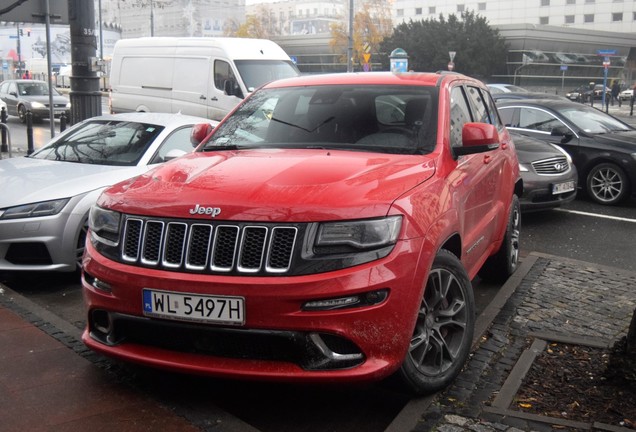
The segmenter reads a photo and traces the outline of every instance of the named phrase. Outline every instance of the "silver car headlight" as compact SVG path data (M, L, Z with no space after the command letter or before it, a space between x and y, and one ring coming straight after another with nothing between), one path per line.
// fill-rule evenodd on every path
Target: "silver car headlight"
M47 107L43 104L39 102L34 102L36 101L32 102L31 103L31 107L35 109L42 109Z
M94 204L91 208L89 215L89 227L91 234L91 240L105 244L109 246L117 246L119 238L120 223L121 217L120 213L102 208Z
M395 244L400 231L402 219L400 215L378 219L334 222L322 223L318 230L315 242L315 247L329 249L342 247L354 250L363 250L376 249Z
M58 214L65 206L68 202L70 198L64 198L55 200L33 203L7 208L0 210L0 219L9 219L28 218L48 216Z
M520 163L518 163L520 172L528 172L530 171L527 167Z

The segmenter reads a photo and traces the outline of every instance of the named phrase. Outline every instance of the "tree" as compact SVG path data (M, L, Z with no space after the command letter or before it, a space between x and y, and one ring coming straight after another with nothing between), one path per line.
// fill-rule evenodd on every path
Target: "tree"
M227 36L270 39L269 38L282 34L280 30L277 26L277 21L268 5L259 5L255 15L247 15L245 23L242 24L237 27L230 29L225 33Z
M364 63L365 45L369 44L369 53L377 53L379 49L380 44L385 37L391 34L392 28L392 23L390 15L390 3L383 0L370 0L363 3L360 11L354 15L353 30L353 64L360 64ZM340 60L346 63L349 37L348 23L339 22L331 25L331 36L330 45L336 53L341 53Z
M452 14L446 18L441 14L438 20L430 19L419 21L411 21L398 25L391 36L384 39L380 49L388 55L382 59L384 68L389 69L389 61L388 54L396 48L403 48L409 56L409 69L417 71L425 71L446 70L450 60L449 51L457 52L454 61L456 71L479 78L489 77L496 74L505 72L507 49L506 43L497 30L489 26L485 18L477 15L471 11L461 13L460 17Z

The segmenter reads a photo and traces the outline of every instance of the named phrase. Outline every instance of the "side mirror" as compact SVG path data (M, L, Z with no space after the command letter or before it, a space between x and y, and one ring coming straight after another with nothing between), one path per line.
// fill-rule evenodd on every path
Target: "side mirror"
M563 125L559 125L561 126L557 126L552 129L550 135L554 137L561 137L561 143L566 143L572 139L574 135L570 129Z
M18 96L16 92L11 92L9 93L12 97L13 96L17 98Z
M242 99L244 97L240 88L238 84L235 80L225 80L224 83L224 90L225 94L238 97Z
M163 161L166 162L175 159L184 155L188 153L184 151L177 149L172 149L164 156Z
M194 125L191 131L190 137L190 141L193 146L194 147L198 146L214 129L213 125L206 123L203 123Z
M466 155L480 153L490 151L498 148L500 144L500 140L497 129L494 125L483 123L467 123L463 125L462 134L462 147L454 147L453 150L456 156Z

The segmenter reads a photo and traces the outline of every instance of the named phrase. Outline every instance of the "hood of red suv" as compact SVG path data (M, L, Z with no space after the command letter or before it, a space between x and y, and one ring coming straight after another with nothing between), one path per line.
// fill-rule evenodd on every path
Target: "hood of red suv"
M168 217L209 219L213 215L197 212L194 208L217 209L215 217L220 220L286 221L313 221L337 219L354 219L386 215L394 200L431 177L435 168L432 158L428 156L401 155L329 150L298 150L262 149L200 153L195 153L163 165L146 174L109 188L98 201L100 205L126 213Z

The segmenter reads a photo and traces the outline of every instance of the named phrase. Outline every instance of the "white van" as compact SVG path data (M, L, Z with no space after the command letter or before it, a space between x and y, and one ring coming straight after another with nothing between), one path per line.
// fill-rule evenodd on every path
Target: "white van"
M299 75L298 69L280 46L270 40L238 38L152 37L119 40L115 45L112 59L110 79L110 112L115 113L138 111L149 112L174 112L220 120L248 94L265 83L278 79Z

